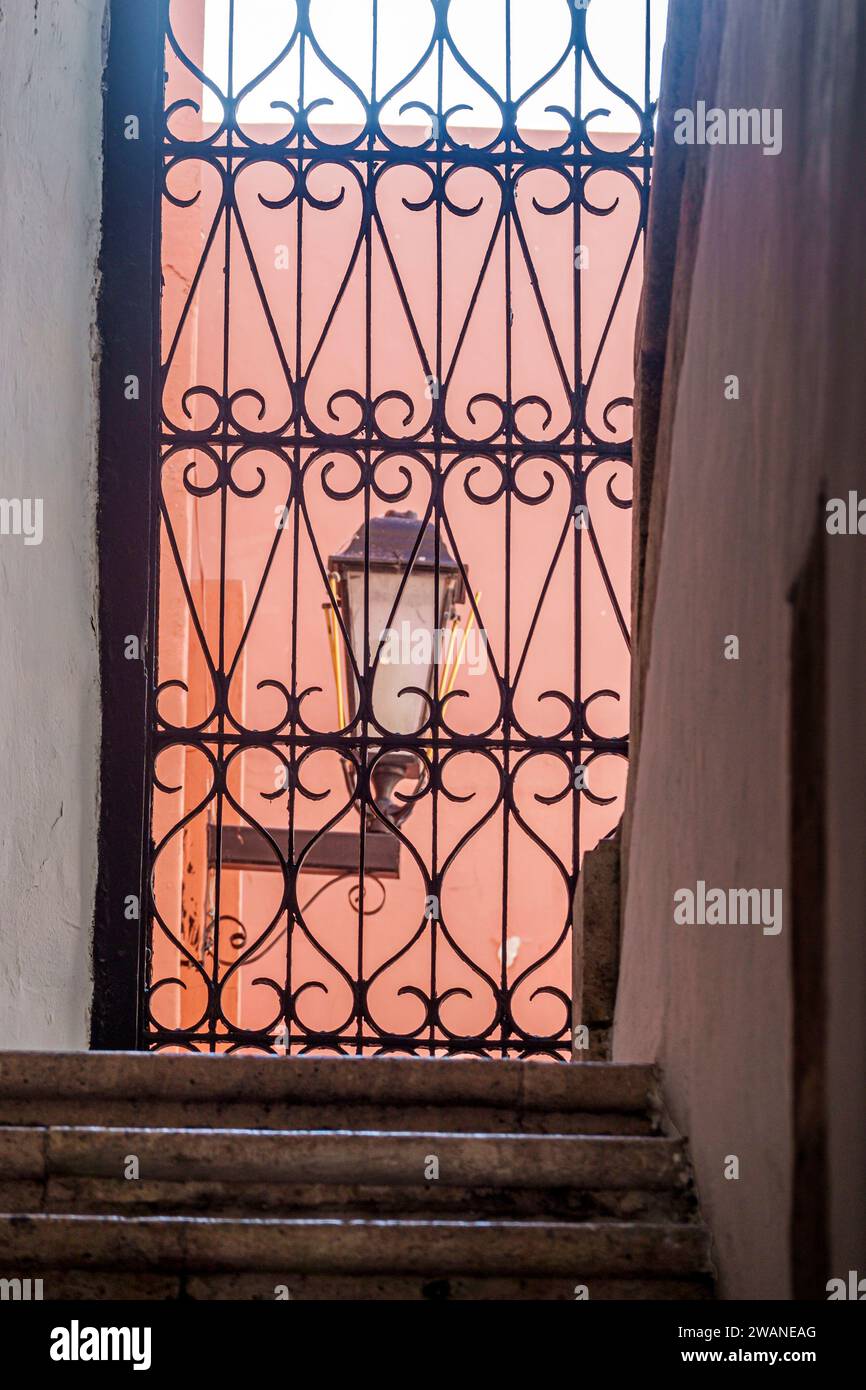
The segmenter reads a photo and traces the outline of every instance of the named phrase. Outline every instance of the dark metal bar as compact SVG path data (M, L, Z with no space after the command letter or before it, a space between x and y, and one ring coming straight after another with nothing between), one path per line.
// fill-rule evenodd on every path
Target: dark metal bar
M101 343L100 386L101 407L98 474L99 623L102 726L98 872L94 927L94 988L90 1043L96 1049L131 1049L141 1044L140 1015L147 951L145 850L150 819L149 680L155 659L154 610L151 604L155 436L159 409L158 303L160 282L156 164L156 118L162 104L162 3L143 5L136 0L111 0L104 108L103 232L98 320Z

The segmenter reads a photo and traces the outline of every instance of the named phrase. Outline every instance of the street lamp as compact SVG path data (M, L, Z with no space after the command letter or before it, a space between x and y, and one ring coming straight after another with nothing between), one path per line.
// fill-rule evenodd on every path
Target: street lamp
M456 609L465 602L465 589L458 565L440 538L438 606L435 579L435 526L428 522L413 562L411 558L421 525L416 513L391 511L369 522L369 562L365 565L363 525L329 564L333 603L324 604L337 696L337 728L344 729L357 715L359 690L333 610L337 606L362 675L365 589L367 594L370 665L378 658L367 711L386 734L411 739L424 724L428 703L418 691L433 692L434 670L438 669L438 696L443 699L453 688L474 622L480 593L462 626ZM300 828L271 827L263 835L253 827L223 824L219 844L215 825L208 825L208 867L249 871L280 870L280 860L273 855L273 842L284 857L304 851L302 868L307 872L345 877L358 871L359 835L333 829L322 835ZM424 770L417 754L401 747L370 753L372 796L381 815L396 826L408 817L414 803L395 799L393 792L400 781L413 776L419 786ZM366 843L365 872L377 878L399 878L399 844L368 805L365 816L366 831L376 837ZM354 794L354 769L348 759L341 760L349 792ZM400 584L412 563L396 612L392 615Z
M369 521L368 555L365 561L365 527L361 526L341 551L329 558L333 592L360 672L364 670L365 591L368 616L368 649L372 678L367 711L385 733L411 738L424 725L429 705L420 692L433 693L434 671L438 657L439 695L446 693L446 684L455 668L458 631L457 608L466 599L460 568L440 538L438 608L435 578L435 526L428 521L412 561L421 523L416 513L391 510ZM393 790L403 778L423 775L420 760L410 751L396 748L379 756L371 773L373 796L380 813L397 825L410 813L413 803L394 800ZM328 604L327 612L338 695L338 717L341 728L358 714L360 692L354 673L342 659L342 644ZM383 831L381 821L367 808L367 830ZM397 604L397 596L405 575L405 584Z

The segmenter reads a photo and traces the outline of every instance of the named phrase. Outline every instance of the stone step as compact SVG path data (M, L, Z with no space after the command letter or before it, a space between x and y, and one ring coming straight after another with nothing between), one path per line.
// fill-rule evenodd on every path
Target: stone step
M208 1217L138 1217L38 1214L0 1216L0 1277L34 1277L46 1270L225 1275L271 1272L286 1286L298 1275L419 1275L428 1283L457 1276L522 1278L561 1277L587 1285L594 1278L700 1278L709 1272L708 1237L699 1224L636 1222L561 1223L545 1221L479 1221L328 1219L220 1219Z
M430 1185L426 1188L364 1184L292 1184L141 1181L124 1183L114 1179L72 1177L51 1179L39 1189L30 1184L0 1184L0 1211L140 1215L197 1215L231 1217L365 1217L509 1220L598 1221L687 1221L695 1218L695 1199L689 1190L463 1187Z
M432 1278L416 1274L379 1274L357 1275L257 1272L234 1274L213 1274L192 1271L180 1274L161 1274L96 1271L46 1268L40 1272L43 1300L118 1301L213 1300L274 1301L278 1296L296 1301L573 1301L580 1295L594 1301L691 1301L712 1299L714 1290L709 1276L641 1278L623 1277L595 1277L585 1281L586 1296L573 1277L502 1275L478 1276L460 1275Z
M510 1134L652 1136L658 1133L658 1125L652 1114L596 1111L545 1112L458 1105L430 1107L339 1104L282 1105L255 1101L209 1102L162 1100L146 1097L141 1100L103 1099L97 1095L78 1099L0 1099L0 1129L6 1126L74 1125L122 1127L145 1123L152 1128L238 1128L285 1131L332 1130L427 1132Z
M695 1299L712 1297L707 1233L698 1220L685 1144L661 1131L658 1077L652 1067L401 1058L274 1058L196 1055L0 1053L0 1238L0 1279L42 1279L45 1298L300 1299L576 1299L587 1289L590 1298ZM138 1159L137 1178L128 1178L130 1156Z
M40 1178L50 1174L123 1178L126 1157L136 1155L141 1178L184 1181L193 1176L228 1182L243 1180L280 1183L373 1183L429 1187L425 1173L430 1157L437 1159L439 1184L514 1187L667 1188L683 1184L689 1176L683 1142L677 1138L651 1137L458 1134L438 1132L336 1131L284 1131L123 1128L70 1126L40 1129L12 1127L0 1132L0 1174Z
M76 1127L10 1127L0 1130L0 1207L8 1211L128 1212L290 1213L438 1213L558 1216L573 1220L606 1217L688 1216L693 1206L687 1158L682 1140L661 1138L330 1131L274 1131ZM131 1155L137 1160L137 1179L126 1176ZM438 1161L438 1178L427 1178L431 1157Z
M139 1053L16 1053L0 1054L0 1125L57 1124L125 1125L146 1123L151 1127L434 1130L450 1132L648 1134L658 1129L659 1091L656 1070L650 1066L603 1063L562 1064L464 1059L264 1057Z

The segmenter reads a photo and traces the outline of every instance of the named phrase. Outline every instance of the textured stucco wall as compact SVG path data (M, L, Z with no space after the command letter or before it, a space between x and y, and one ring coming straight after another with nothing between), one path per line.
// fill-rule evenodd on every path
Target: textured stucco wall
M703 1208L714 1233L724 1297L787 1297L790 1289L791 1091L790 941L749 926L675 926L672 894L702 879L717 887L788 887L788 591L804 560L822 479L832 497L864 485L866 268L866 201L853 169L862 168L866 8L856 0L823 0L820 5L761 0L732 0L727 9L715 105L783 108L784 146L777 158L753 148L717 146L710 155L676 416L630 848L614 1057L661 1061L673 1118L691 1140ZM828 1050L833 1271L864 1267L864 1006L866 974L863 831L866 816L863 720L866 537L828 537ZM725 400L722 380L732 372L740 377L740 401ZM740 661L722 659L727 634L740 636ZM740 1180L724 1179L725 1157L739 1155Z
M0 1047L86 1047L91 988L90 958L96 861L97 769L99 722L95 542L95 295L101 195L101 89L103 0L0 0L0 412L4 437L0 455L0 498L43 498L44 535L41 545L25 545L22 536L0 535Z

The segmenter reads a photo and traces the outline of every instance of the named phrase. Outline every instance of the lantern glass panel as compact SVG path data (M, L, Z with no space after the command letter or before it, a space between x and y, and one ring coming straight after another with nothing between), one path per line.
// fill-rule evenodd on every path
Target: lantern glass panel
M374 662L383 632L385 636L374 679L372 704L374 717L386 732L397 734L415 733L425 722L427 706L420 695L406 691L407 686L430 690L433 644L437 640L434 575L429 571L413 572L407 579L399 605L389 628L389 620L403 574L401 570L372 567L369 574L369 660ZM360 667L362 663L364 620L364 575L362 571L351 570L346 574L353 650Z

